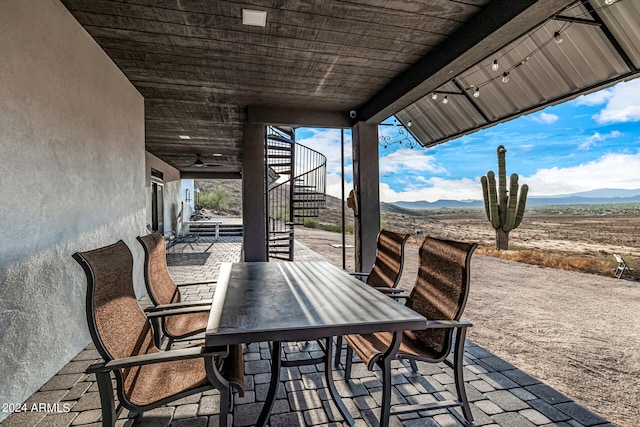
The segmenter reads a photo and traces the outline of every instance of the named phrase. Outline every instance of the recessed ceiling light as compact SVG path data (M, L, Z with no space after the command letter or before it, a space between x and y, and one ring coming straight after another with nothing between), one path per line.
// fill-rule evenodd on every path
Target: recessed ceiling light
M247 9L242 9L242 22L244 25L266 27L266 11L262 11Z
M221 157L224 155L220 153L215 153L211 155L214 157Z
M179 139L183 140L187 140L191 139L190 136L186 135L179 135Z

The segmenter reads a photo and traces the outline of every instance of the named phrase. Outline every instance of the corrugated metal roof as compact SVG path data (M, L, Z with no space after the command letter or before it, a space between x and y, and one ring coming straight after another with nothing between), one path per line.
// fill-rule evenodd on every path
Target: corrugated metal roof
M423 146L432 146L463 135L575 97L581 94L610 86L620 81L636 77L640 71L640 0L619 0L608 6L604 0L578 2L467 70L436 90L437 99L432 99L431 93L395 115L404 124L412 121L411 132ZM492 65L495 59L500 67L494 71ZM480 91L478 97L473 96L476 90ZM503 81L506 72L509 80ZM442 103L445 95L448 103ZM562 38L561 44L555 41Z

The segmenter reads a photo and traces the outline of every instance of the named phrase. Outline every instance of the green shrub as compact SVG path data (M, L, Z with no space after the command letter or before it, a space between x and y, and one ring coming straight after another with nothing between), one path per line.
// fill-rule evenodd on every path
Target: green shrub
M224 187L218 186L212 191L202 194L200 194L199 201L200 204L203 208L215 210L221 212L227 211L229 208L229 195Z
M304 227L309 228L315 229L318 228L318 222L311 218L305 218L303 223Z
M311 218L304 218L303 226L307 228L318 229L331 232L335 232L340 233L342 228L340 224L328 223L319 223L315 220ZM353 233L353 224L345 224L345 232L349 234Z

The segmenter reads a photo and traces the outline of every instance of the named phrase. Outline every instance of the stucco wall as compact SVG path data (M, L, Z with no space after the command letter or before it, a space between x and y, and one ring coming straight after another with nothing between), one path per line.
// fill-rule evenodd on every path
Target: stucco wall
M180 172L170 165L150 153L146 152L145 157L146 185L147 217L146 221L148 225L152 222L151 203L151 168L163 173L163 182L164 188L163 192L164 206L163 212L164 230L165 234L176 230L176 219L178 215L184 195L186 181L187 188L193 189L193 180L188 180L182 181L180 178ZM189 182L191 183L189 188Z
M57 0L3 0L0 6L0 167L0 402L22 402L35 391L90 342L84 311L86 281L80 266L70 257L73 252L91 249L123 239L134 251L138 295L143 293L141 260L143 255L134 237L145 232L145 167L143 98L104 53Z

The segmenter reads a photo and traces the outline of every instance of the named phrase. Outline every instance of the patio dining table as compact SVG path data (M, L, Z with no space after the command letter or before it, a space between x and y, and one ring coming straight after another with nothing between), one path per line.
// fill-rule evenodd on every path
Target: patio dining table
M387 331L395 333L397 338L406 330L425 329L427 319L354 278L329 262L241 262L222 264L205 335L205 346L231 345L240 343L271 342L271 380L266 400L256 425L263 426L267 424L275 399L280 379L281 358L281 343L314 340L326 338L323 361L325 377L330 394L343 417L351 425L355 424L353 418L342 401L333 382L331 367L332 337L337 336ZM387 398L381 414L380 426L388 426L389 400Z

